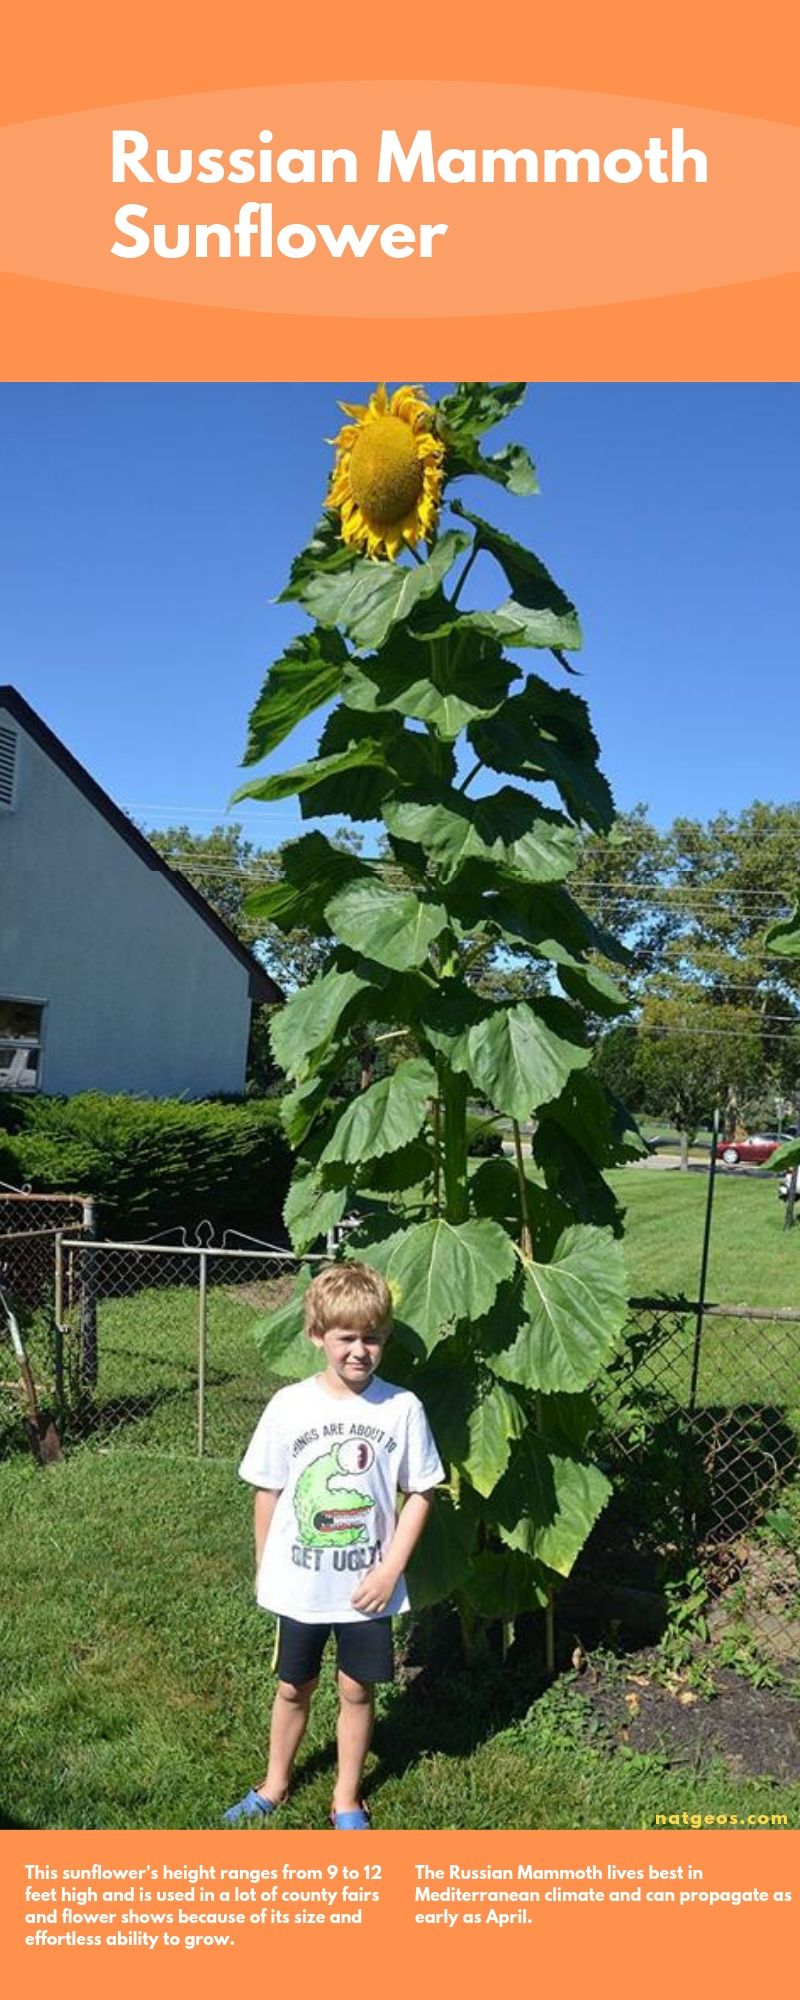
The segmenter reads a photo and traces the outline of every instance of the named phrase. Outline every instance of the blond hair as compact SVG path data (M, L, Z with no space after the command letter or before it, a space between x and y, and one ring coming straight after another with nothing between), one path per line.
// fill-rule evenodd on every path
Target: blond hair
M388 1335L391 1327L392 1301L390 1290L381 1274L367 1265L355 1262L346 1262L326 1267L313 1279L304 1296L304 1319L306 1334L322 1336L334 1327L363 1331L380 1331Z

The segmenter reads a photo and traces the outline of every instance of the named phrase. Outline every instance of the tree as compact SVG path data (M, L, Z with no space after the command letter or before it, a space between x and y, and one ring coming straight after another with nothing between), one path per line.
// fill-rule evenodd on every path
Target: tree
M596 925L624 941L629 954L624 976L625 989L635 998L648 978L661 967L668 944L677 927L677 914L664 891L668 880L669 836L662 835L647 818L647 807L640 802L629 812L618 816L608 837L587 830L582 842L578 879L581 895Z
M633 1067L641 1092L642 1109L672 1118L681 1138L681 1167L688 1168L689 1147L702 1123L710 1123L715 1105L725 1101L730 1088L746 1091L757 1071L761 1054L757 1026L749 1010L678 999L650 998L645 1002L638 1023Z
M788 907L800 867L800 806L754 803L739 815L717 814L709 823L679 818L665 836L656 835L637 808L629 844L622 840L619 852L632 864L634 880L629 886L624 870L614 879L610 841L593 861L592 913L599 921L616 921L633 954L628 986L635 999L674 1003L671 1028L661 1025L657 1055L651 1033L641 1066L632 1062L628 1101L637 1105L635 1078L647 1075L654 1110L664 1114L669 1107L663 1090L657 1104L658 1079L668 1083L666 1033L715 1056L705 1100L718 1099L729 1136L741 1120L769 1117L800 1098L800 967L769 949L766 936L771 916ZM632 1042L614 1031L598 1045L599 1071L607 1078L623 1053L633 1056ZM632 913L628 927L623 920L626 906Z
M185 826L149 832L147 837L160 854L200 892L242 943L252 950L284 991L309 982L321 964L325 954L314 934L301 925L285 933L277 924L261 921L248 910L248 900L259 887L280 881L282 869L281 850L261 849L245 838L240 824L216 827L205 835L194 834ZM352 848L353 840L349 829L338 829L338 841Z
M414 1571L417 1605L454 1593L466 1627L478 1617L506 1617L548 1600L555 1580L568 1573L610 1490L588 1447L594 1418L587 1391L614 1351L627 1315L627 1291L617 1234L619 1216L602 1171L640 1149L600 1082L589 1074L588 1015L618 1016L626 1004L610 976L591 965L598 935L565 885L579 860L582 828L607 829L614 817L585 703L560 682L568 652L581 644L577 611L536 555L449 496L453 482L468 471L523 495L535 491L534 467L518 445L484 458L479 437L520 403L524 385L465 384L388 442L406 452L404 506L414 490L416 449L425 456L426 500L443 486L453 523L435 536L428 507L428 559L384 561L385 511L364 555L342 540L360 521L360 500L341 521L331 506L293 566L284 598L299 604L313 623L271 667L251 719L248 762L266 758L315 707L334 701L313 760L249 782L241 795L269 800L297 794L304 817L381 821L386 849L368 860L311 831L282 849L280 878L248 902L255 920L312 933L325 957L320 971L272 1019L273 1052L293 1085L282 1111L298 1160L284 1215L296 1251L304 1255L344 1216L359 1218L340 1254L365 1259L386 1273L397 1301L392 1373L424 1397L451 1477ZM343 1104L330 1098L350 1056L352 1032L362 1026L403 1046L398 1065ZM294 1298L260 1328L263 1353L276 1374L306 1374L311 1358L301 1333L305 1265ZM554 991L484 996L469 980L478 963L528 952ZM472 1095L512 1124L514 1158L468 1159L468 1101ZM507 593L496 609L461 611L463 576L477 562L503 574ZM555 659L558 683L519 668L504 645ZM350 445L388 413L383 391L351 422ZM524 1159L519 1129L535 1113L534 1160ZM403 390L388 414L402 425L414 392ZM495 788L473 797L469 788L481 764ZM559 809L544 804L538 788L555 785Z

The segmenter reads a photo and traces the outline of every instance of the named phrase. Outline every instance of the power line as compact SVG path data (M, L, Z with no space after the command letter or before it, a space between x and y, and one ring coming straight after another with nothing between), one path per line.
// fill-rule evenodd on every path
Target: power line
M721 896L730 897L738 903L746 902L779 901L788 912L788 897L781 892L740 892L734 889L706 890L696 895L690 892L665 890L659 895L649 896L636 889L599 889L594 885L583 883L576 877L567 877L561 885L578 892L587 902L594 901L595 907L601 898L613 900L616 895L629 894L648 907L659 908L663 897L681 894L694 905L716 906ZM177 849L169 857L172 866L180 866L183 861L195 871L233 879L250 880L250 870L258 868L260 855L272 850L256 850L253 858L243 863L196 854L194 849ZM148 837L154 841L169 829L151 828ZM297 835L298 839L309 830L309 823L304 822ZM366 854L363 859L375 861L384 857Z

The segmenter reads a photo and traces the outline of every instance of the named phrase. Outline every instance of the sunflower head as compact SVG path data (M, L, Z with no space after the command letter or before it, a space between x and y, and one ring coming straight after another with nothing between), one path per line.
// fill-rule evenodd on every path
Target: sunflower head
M384 384L378 386L366 406L341 404L348 421L333 441L337 455L326 505L340 513L342 540L355 551L394 560L406 545L413 547L422 539L430 542L435 535L443 476L444 445L433 433L433 408L423 389L403 385L389 398Z

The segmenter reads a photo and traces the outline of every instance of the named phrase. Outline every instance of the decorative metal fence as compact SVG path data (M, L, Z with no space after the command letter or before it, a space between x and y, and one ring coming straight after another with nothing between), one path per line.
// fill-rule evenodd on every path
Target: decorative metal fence
M273 1385L252 1338L257 1321L290 1294L297 1263L291 1252L228 1232L219 1246L208 1228L194 1245L175 1237L143 1243L62 1239L63 1278L64 1424L67 1437L108 1448L224 1458L240 1453Z

